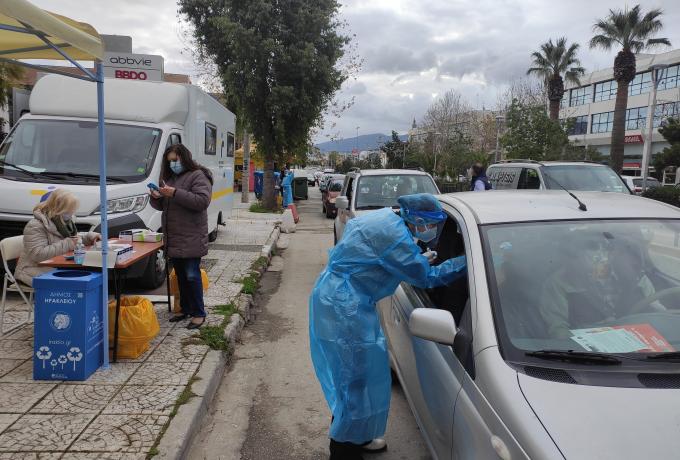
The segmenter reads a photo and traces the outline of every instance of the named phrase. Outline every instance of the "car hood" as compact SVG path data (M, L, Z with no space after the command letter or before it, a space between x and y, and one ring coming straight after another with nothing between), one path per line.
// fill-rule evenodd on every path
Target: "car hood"
M680 449L680 389L660 389L607 387L562 383L535 378L519 373L519 384L526 399L566 459L676 458Z

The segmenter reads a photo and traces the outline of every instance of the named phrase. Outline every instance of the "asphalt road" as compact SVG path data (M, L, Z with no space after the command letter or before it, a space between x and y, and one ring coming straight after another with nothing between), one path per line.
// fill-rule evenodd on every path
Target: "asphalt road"
M237 348L232 367L224 376L211 410L194 442L187 458L194 459L292 460L328 458L328 430L330 414L314 374L309 354L308 335L308 297L317 276L326 263L327 251L332 245L332 221L322 216L319 190L310 187L309 200L297 203L301 218L295 234L291 235L289 246L282 254L283 260L276 260L272 269L277 270L281 264L284 270L267 272L263 278L254 321L244 330L243 343ZM388 449L384 454L366 455L367 460L426 460L430 457L400 387L394 383L392 391L392 403L387 433Z

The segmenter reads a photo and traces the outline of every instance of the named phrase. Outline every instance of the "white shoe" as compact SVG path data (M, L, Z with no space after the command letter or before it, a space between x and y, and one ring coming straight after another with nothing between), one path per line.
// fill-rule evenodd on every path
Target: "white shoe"
M385 438L375 438L370 442L361 446L364 451L369 452L378 452L386 450L387 446Z

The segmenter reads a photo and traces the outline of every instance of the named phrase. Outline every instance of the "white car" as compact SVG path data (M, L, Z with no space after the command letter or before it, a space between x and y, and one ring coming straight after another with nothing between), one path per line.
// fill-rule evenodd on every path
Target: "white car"
M346 175L341 194L336 199L335 206L337 210L337 214L334 224L334 242L337 243L342 236L346 223L356 216L369 211L386 207L398 208L397 199L404 195L420 193L438 194L439 190L431 176L427 173L419 170L391 169L360 170L357 168Z
M641 195L643 192L643 178L639 176L621 176L621 178L626 184L631 191L637 195ZM647 177L647 189L660 187L661 183L655 178L651 177Z

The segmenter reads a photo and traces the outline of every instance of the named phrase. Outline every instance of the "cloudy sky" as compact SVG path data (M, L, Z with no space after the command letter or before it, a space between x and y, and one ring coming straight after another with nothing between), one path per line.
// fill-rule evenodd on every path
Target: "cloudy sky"
M580 59L588 71L611 67L615 53L588 49L587 44L595 18L605 17L609 8L622 8L626 3L620 0L571 0L559 2L544 0L340 0L342 4L341 17L347 21L350 33L356 34L356 49L364 64L356 78L348 80L337 97L342 101L354 96L355 104L339 118L329 118L315 140L324 141L332 137L354 137L358 125L360 134L395 131L406 132L414 116L418 121L435 98L450 89L459 90L473 107L492 107L509 81L523 75L530 63L529 54L550 38L564 36L581 44ZM178 22L176 2L172 0L111 0L107 2L84 0L31 0L38 6L92 24L100 33L132 35L134 52L164 55L166 72L185 73L197 76L191 52L187 52L186 27ZM676 0L639 0L644 10L659 7L664 10L663 20L666 26L661 36L669 37L675 48L680 48L680 2Z

